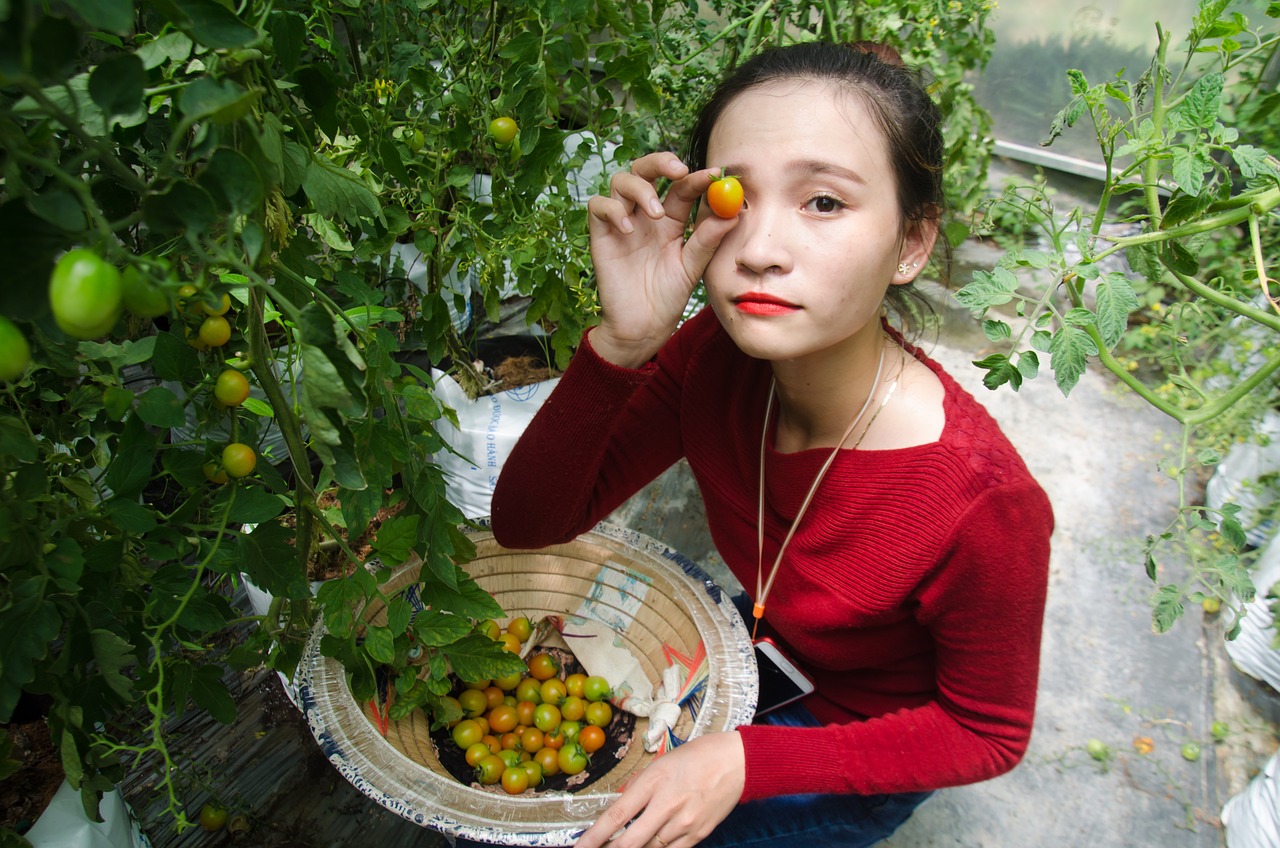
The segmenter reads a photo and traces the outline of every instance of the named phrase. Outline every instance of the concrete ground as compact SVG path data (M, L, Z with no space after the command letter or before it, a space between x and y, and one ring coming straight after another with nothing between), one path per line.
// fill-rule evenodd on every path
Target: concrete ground
M1056 517L1042 655L1039 702L1032 744L1022 764L1007 775L983 784L939 791L883 848L1135 848L1145 846L1208 848L1225 844L1217 813L1275 749L1276 737L1253 703L1240 695L1240 676L1228 666L1219 623L1194 606L1168 634L1152 633L1149 598L1155 586L1145 575L1141 545L1147 534L1163 532L1179 501L1174 482L1157 470L1157 460L1179 434L1174 423L1098 373L1088 373L1067 398L1046 374L1014 391L987 391L971 361L984 355L986 340L965 310L944 308L943 328L930 354L990 409L1051 498ZM707 541L699 500L687 470L679 465L615 513L614 520L655 536L703 564L719 583L734 582ZM1085 747L1092 738L1105 743L1112 753L1104 763L1089 757ZM1227 740L1215 746L1209 735L1214 720L1227 721L1232 731ZM1194 763L1179 752L1185 741L1197 741L1205 754ZM1139 754L1134 741L1146 738L1153 749Z

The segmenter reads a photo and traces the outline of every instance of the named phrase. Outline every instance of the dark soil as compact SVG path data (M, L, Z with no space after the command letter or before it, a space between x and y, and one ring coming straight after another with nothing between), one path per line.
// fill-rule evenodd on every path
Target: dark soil
M57 751L53 747L47 722L41 718L4 725L3 729L8 735L11 747L9 757L23 764L19 770L0 783L0 829L7 828L23 833L30 828L48 805L65 777Z

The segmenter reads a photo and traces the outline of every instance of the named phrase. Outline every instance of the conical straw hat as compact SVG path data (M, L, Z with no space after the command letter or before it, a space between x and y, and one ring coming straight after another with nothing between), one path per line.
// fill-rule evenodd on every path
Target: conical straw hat
M686 708L673 732L681 739L731 729L752 719L757 691L755 661L747 628L730 601L692 562L644 535L603 523L572 542L535 551L503 549L486 530L471 532L478 556L464 567L510 616L524 615L534 622L548 614L584 614L612 627L656 687L668 663L668 650L690 657L705 648L709 672L708 686L696 716ZM569 845L616 797L620 787L653 759L640 742L648 720L638 719L635 740L608 771L578 792L542 792L511 796L458 782L442 765L431 740L427 718L419 710L406 719L389 723L385 737L379 726L352 698L341 664L320 654L321 621L309 640L300 674L300 701L315 737L332 763L354 785L378 803L423 826L484 842L509 845ZM419 566L410 564L400 569L382 588L389 597L413 584ZM385 621L385 607L376 603L365 610L366 621Z

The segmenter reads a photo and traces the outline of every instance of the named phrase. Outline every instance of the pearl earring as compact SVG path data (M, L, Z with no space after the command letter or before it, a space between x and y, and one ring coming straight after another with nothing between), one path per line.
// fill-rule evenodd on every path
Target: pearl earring
M907 275L916 268L917 263L913 263L909 264L905 262L899 263L898 270L899 274L905 276Z

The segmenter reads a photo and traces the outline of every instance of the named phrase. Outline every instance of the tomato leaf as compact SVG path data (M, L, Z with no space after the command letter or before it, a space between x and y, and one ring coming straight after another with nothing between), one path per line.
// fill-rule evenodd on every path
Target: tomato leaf
M474 629L470 619L432 609L427 609L419 612L412 622L413 633L422 644L433 647L439 647L452 644L462 639Z
M217 721L224 724L232 724L236 718L236 706L222 678L222 670L217 665L204 665L196 669L191 681L191 698L212 717Z
M503 649L500 644L486 635L472 632L459 641L447 646L442 646L441 650L448 660L458 678L464 680L479 680L495 678L519 672L528 667L518 656Z
M35 661L44 659L48 653L48 647L61 631L61 619L55 605L44 598L41 593L43 578L33 577L11 583L9 603L0 621L0 680L4 685L0 686L0 723L9 723L23 686L33 680L35 673Z
M184 405L174 392L160 385L149 390L139 398L137 406L137 416L152 426L166 429L182 427L186 422Z
M1095 306L1097 312L1096 325L1108 351L1118 343L1128 327L1128 315L1138 307L1139 303L1131 284L1121 273L1111 273L1097 287Z
M1050 366L1055 375L1055 381L1064 396L1068 395L1086 369L1087 357L1097 353L1096 346L1084 330L1073 326L1063 326L1053 334L1050 344Z
M112 691L127 701L131 697L133 683L124 673L135 661L131 645L117 634L106 629L95 629L89 634L97 670Z

